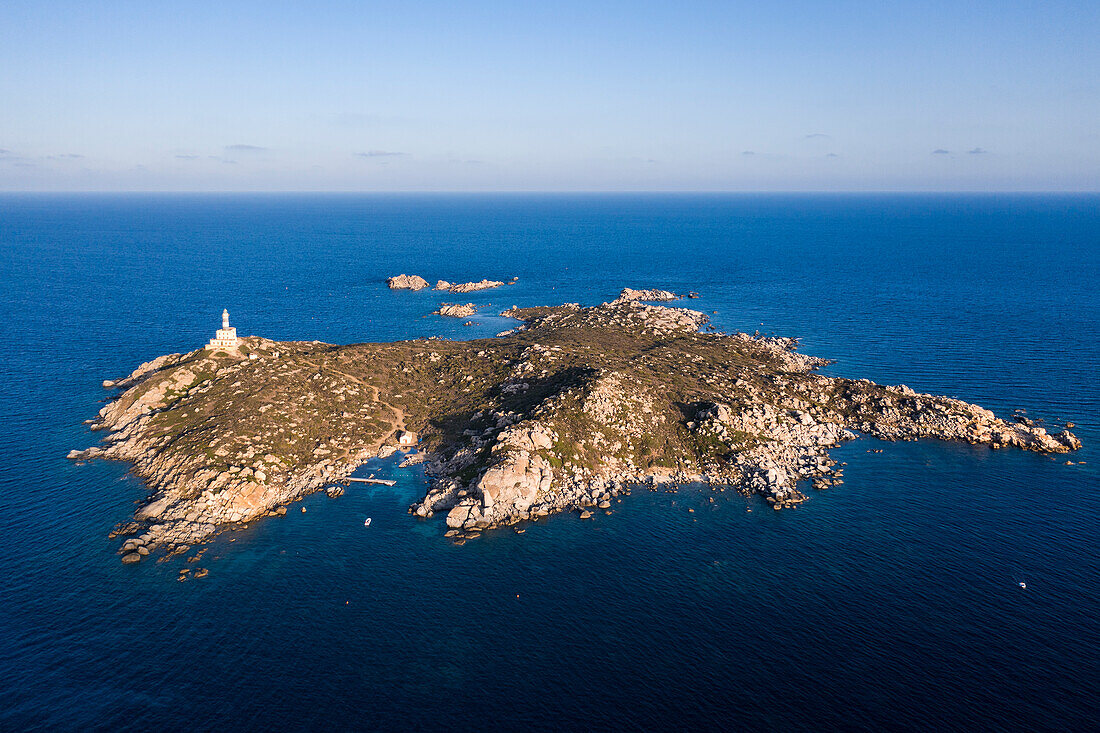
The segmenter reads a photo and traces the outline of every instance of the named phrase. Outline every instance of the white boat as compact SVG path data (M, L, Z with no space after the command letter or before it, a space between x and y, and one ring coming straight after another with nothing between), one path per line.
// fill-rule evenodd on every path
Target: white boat
M1026 582L1019 582L1018 584L1020 588L1026 589ZM369 524L369 519L368 522Z
M367 517L364 523L364 526L370 526L371 522L372 521L370 517Z

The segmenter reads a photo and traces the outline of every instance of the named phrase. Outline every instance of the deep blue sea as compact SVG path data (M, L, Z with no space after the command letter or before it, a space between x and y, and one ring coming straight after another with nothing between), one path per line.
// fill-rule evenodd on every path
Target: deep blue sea
M989 730L1096 729L1100 698L1100 195L5 195L0 197L0 724L3 730L544 729ZM516 285L467 298L497 307L611 300L623 286L695 291L717 327L802 337L802 351L835 359L828 372L962 397L1009 417L1017 407L1057 425L1070 420L1086 448L1067 458L934 442L885 444L863 438L837 450L847 481L791 511L773 512L756 499L686 487L677 493L639 491L589 522L567 514L456 546L444 539L442 522L417 520L405 508L426 490L422 473L380 461L368 470L398 479L394 488L354 486L339 500L316 494L288 513L218 537L201 563L209 577L177 583L184 558L122 566L108 534L147 494L122 463L69 463L64 454L96 443L86 424L109 396L99 385L160 354L196 349L211 337L226 307L242 335L347 343L439 335L460 338L491 336L511 323L486 315L473 327L431 315L440 294L389 291L383 278L403 272L450 280L521 278Z

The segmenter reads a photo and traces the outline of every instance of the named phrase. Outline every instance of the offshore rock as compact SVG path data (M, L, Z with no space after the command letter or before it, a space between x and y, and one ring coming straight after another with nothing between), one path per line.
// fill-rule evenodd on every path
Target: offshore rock
M643 290L637 290L629 288L624 288L613 303L620 303L632 301L670 301L679 299L679 296L669 291L653 289Z
M424 278L416 275L408 275L402 274L387 279L387 283L390 289L407 289L415 291L426 288L430 285Z
M484 279L478 282L452 283L442 280L437 281L434 290L447 291L457 293L465 293L500 287L506 284L502 281L495 281Z
M473 304L453 304L443 303L440 307L434 314L443 316L459 318L465 318L477 314L477 307Z

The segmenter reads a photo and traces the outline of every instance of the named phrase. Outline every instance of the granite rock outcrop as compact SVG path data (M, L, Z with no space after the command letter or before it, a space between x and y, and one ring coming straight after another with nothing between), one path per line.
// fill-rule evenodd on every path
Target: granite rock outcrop
M506 284L502 281L495 281L485 279L476 282L456 283L451 283L444 280L438 280L434 288L436 290L457 293L465 293L472 292L500 287Z
M439 309L434 312L434 314L443 316L459 318L466 318L477 314L477 308L473 303L463 304L456 304L442 303Z
M403 274L391 277L387 279L387 284L390 289L397 289L420 290L429 287L429 283L422 277L415 275L410 275Z

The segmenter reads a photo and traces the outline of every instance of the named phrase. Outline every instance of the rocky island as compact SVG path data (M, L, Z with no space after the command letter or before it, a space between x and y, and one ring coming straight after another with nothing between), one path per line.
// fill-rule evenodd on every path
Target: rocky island
M442 303L439 309L433 313L435 314L449 317L464 318L477 314L477 308L473 303L463 304L458 304Z
M457 293L464 293L473 292L481 290L492 289L504 286L506 283L502 281L493 281L485 279L476 282L456 283L452 283L442 280L438 280L433 290L445 291Z
M291 501L341 481L366 460L398 451L402 434L418 435L420 452L406 459L424 461L430 489L409 510L422 518L444 517L449 536L461 539L493 526L518 522L565 510L607 507L611 498L640 485L698 482L763 495L775 509L791 508L806 499L805 488L830 486L840 473L827 450L862 433L887 440L942 439L1052 453L1072 451L1081 445L1068 429L1053 435L1030 421L1007 421L982 408L957 399L816 373L827 361L798 353L793 339L703 331L708 318L698 311L646 304L629 297L588 308L573 304L506 311L523 325L496 338L468 341L422 340L337 346L314 342L277 342L258 337L237 338L223 313L223 328L207 347L189 353L161 356L105 387L121 391L92 424L105 433L102 445L70 453L72 459L106 458L128 461L152 493L133 519L116 527L124 561L136 562L156 548L176 553L236 524L284 512Z
M429 287L428 283L422 276L401 274L387 279L387 284L390 289L398 290L402 289L413 290L420 290Z
M514 277L508 282L485 279L462 283L452 283L445 280L437 280L433 290L457 293L466 293L496 288L512 284L518 281L518 277ZM395 290L419 290L429 287L428 281L421 276L401 274L386 279L389 288Z

